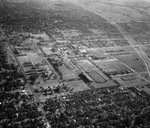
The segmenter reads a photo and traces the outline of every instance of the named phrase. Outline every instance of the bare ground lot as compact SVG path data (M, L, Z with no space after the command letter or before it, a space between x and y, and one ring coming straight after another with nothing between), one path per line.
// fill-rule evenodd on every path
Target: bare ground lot
M94 61L95 64L102 70L109 73L110 72L118 72L118 73L122 71L123 70L131 71L130 70L127 66L126 66L121 63L117 60L113 61L115 60L110 60L112 61Z
M150 57L150 47L148 46L141 46L141 48L145 53L148 57L149 59Z
M62 74L63 80L77 79L78 78L77 75L75 75L72 71L67 69L64 65L58 67L59 70Z
M81 81L76 81L78 82L73 82L67 83L70 88L73 88L73 91L76 92L87 90L91 90L90 89L86 84Z
M83 70L85 71L92 70L99 70L88 60L77 60L75 61L78 66Z
M140 21L145 20L149 20L149 14L150 4L148 0L132 0L134 1L126 0L94 0L79 0L83 7L84 6L85 6L93 10L94 11L102 13L107 16L112 18L114 20L118 22L135 21L139 20Z
M104 83L98 83L94 82L90 84L96 88L104 88L116 86L118 85L111 80L108 81Z
M116 58L122 62L127 65L131 68L137 72L143 72L147 71L146 68L146 67L143 61L140 57L136 52L132 52L132 54L128 56L116 56Z
M130 76L130 75L129 76L123 76L123 77L116 77L114 79L119 82L122 86L133 86L133 85L141 84L145 82L145 79L143 79L141 76L139 76L137 74L134 74ZM127 79L124 79L124 78L127 78ZM133 77L135 77L133 78ZM128 77L128 78L127 77Z

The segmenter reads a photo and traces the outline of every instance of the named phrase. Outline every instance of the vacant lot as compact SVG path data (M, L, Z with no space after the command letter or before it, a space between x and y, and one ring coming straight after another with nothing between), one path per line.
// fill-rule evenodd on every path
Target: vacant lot
M131 52L133 53L129 56L116 56L117 60L118 58L119 60L127 65L137 72L143 72L147 71L146 68L146 67L143 61L140 57L136 52Z
M142 49L149 58L150 58L150 47L146 46L141 46Z
M149 16L148 15L150 11L149 10L149 6L150 4L148 0L115 0L77 0L81 2L83 7L88 8L92 10L101 14L102 13L107 16L112 18L114 20L118 22L126 22L131 21L144 20L149 20Z
M130 71L130 69L121 63L117 60L113 61L115 60L111 61L94 61L95 64L101 69L106 72L121 72L123 70Z
M129 78L125 80L125 79L122 79L122 77L116 77L114 79L118 81L121 85L125 86L127 86L125 87L139 84L143 84L145 81L142 77L137 75L138 74L132 75L130 80L130 77L127 76ZM123 77L123 78L127 77L125 76ZM132 80L132 78L133 78L133 79Z
M73 88L73 91L76 92L87 90L91 90L90 89L86 84L81 81L76 81L78 82L75 81L71 83L68 83L68 86L71 88Z
M72 71L67 69L64 65L60 66L58 68L61 73L62 73L63 80L77 79L78 78Z
M131 37L135 40L136 44L143 45L148 45L150 41L150 25L149 21L141 21L139 22L135 22L123 23L119 23L119 24Z
M96 88L104 88L116 86L118 85L111 80L108 81L103 83L99 83L93 82L94 83L90 84Z

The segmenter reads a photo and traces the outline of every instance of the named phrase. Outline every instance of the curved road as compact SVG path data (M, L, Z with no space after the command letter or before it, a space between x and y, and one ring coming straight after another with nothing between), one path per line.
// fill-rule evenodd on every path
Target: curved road
M97 12L89 8L84 6L84 4L83 6L81 2L79 5L79 6L88 11L93 12L93 13L98 15L102 17L108 21L110 23L116 27L124 37L129 43L138 54L141 58L145 64L145 65L147 69L147 73L148 72L150 78L150 65L149 58L147 56L140 47L141 46L137 45L134 39L121 27L114 21L110 18L106 16L101 12Z

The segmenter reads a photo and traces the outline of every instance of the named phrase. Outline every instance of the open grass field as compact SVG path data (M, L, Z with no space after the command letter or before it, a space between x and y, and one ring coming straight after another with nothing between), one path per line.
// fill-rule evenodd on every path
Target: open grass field
M25 63L26 62L31 62L30 58L27 56L22 56L18 57L18 58L21 64Z
M140 75L139 77L136 73L135 75L131 75L131 77L127 76L119 77L115 77L114 79L119 82L122 86L126 86L126 87L135 85L144 83L145 82L145 78L144 80ZM128 79L123 79L126 77Z
M28 52L27 55L29 59L34 63L32 64L37 64L42 63L43 58L36 53L34 53Z
M122 62L127 65L131 68L137 72L143 72L147 71L146 68L146 67L143 61L140 57L136 52L131 52L133 53L129 56L116 56L116 58Z
M148 17L150 8L150 4L148 0L131 0L133 1L127 0L79 0L82 5L87 7L88 8L92 9L94 11L102 13L107 16L112 18L114 20L118 22L125 22L141 20L149 20L150 18Z
M92 70L99 70L88 60L77 60L75 61L78 66L83 70L85 71Z
M68 84L69 87L74 89L72 90L75 92L77 92L86 90L90 90L90 89L86 84L81 81L73 81L75 82L70 83L72 82L68 83Z
M111 80L110 80L108 81L107 81L103 83L98 83L94 82L90 84L96 88L104 88L116 86L118 85Z
M37 84L33 85L33 88L36 89L40 89L41 87L45 88L57 86L59 83L59 82L55 80L48 82L50 81L45 82L44 83L42 79L39 79L41 83L42 84Z
M145 53L148 57L149 59L150 57L150 45L149 47L147 46L141 46L141 48Z
M33 45L32 40L33 39L29 38L25 40L22 42L22 45L28 46L32 46Z
M125 23L119 23L119 24L131 37L135 40L136 44L141 45L148 45L150 42L150 25L149 20L145 20L143 21L137 21Z
M133 48L130 46L127 46L123 47L112 47L106 48L102 48L103 51L107 53L118 52L131 52L135 51L134 48Z
M78 78L72 71L67 69L64 65L60 66L58 68L61 73L62 73L63 80L77 79Z
M131 71L130 70L127 66L126 66L122 64L122 63L117 60L114 60L110 61L94 61L95 64L101 69L106 72L118 72L118 73L122 71L123 70Z
M52 52L50 47L42 47L42 49L46 56L50 55L54 52Z

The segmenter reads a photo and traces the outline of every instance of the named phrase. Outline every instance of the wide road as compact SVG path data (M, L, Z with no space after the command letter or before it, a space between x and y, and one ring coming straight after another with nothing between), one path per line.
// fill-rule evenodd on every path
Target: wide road
M98 15L102 17L107 20L110 24L114 25L120 32L129 43L138 54L141 58L145 64L145 65L147 69L147 73L148 72L150 78L150 63L148 58L147 55L146 56L142 49L138 46L133 38L120 26L114 21L110 18L106 16L101 12L97 12L88 7L87 7L81 4L83 3L80 3L79 5L79 6L88 11L93 12L93 13ZM136 48L139 47L138 49Z
M136 47L135 45L135 48L138 52L142 58L145 63L149 76L150 78L150 64L149 59L142 49L141 48L141 47L137 45Z
M54 66L51 66L47 59L43 54L43 50L42 52L37 45L37 43L34 43L32 39L32 44L33 44L37 51L37 53L39 49L41 52L41 54L40 54L44 60L45 60L48 65L50 69L52 69L55 75L57 75L57 80L60 80L60 76L55 70L53 67Z
M34 88L32 86L28 81L27 75L26 74L20 62L17 57L13 52L13 47L11 45L7 35L1 27L0 28L1 33L2 31L4 38L5 36L6 42L6 46L9 48L13 55L17 64L19 65L20 69L24 76L27 82L27 85L33 95L36 100L37 103L39 103L39 107L42 112L43 116L44 123L47 124L47 128L51 128L51 127L45 116L46 114L46 113L43 108L43 104L41 103L39 98L37 94L34 92Z

